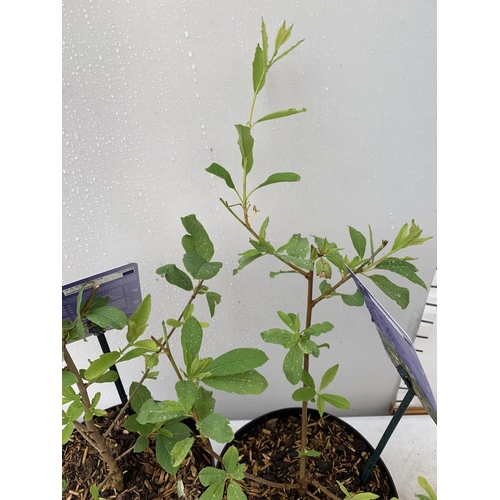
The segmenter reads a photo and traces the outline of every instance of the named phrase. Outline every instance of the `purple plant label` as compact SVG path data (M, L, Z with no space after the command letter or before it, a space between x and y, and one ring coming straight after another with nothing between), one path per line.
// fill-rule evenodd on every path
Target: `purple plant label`
M396 367L402 366L408 374L409 382L411 390L415 393L430 416L437 424L437 405L428 380L416 351L411 340L407 334L352 271L348 268L352 278L363 295L365 304L370 312L371 318L375 325L379 334L385 349L391 360Z
M62 319L72 321L76 318L77 314L76 306L77 302L77 297L82 285L87 284L83 293L82 303L86 300L91 290L94 283L100 285L96 295L102 297L109 297L108 305L113 306L121 310L129 317L135 312L142 299L139 276L138 267L137 263L132 263L67 284L62 287Z

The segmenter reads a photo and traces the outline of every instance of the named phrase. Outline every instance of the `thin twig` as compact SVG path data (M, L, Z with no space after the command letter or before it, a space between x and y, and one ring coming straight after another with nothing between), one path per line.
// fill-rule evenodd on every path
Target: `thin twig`
M312 480L311 483L323 493L330 498L334 500L342 500L327 489L321 485L318 481L314 480Z
M300 488L300 484L296 483L278 483L266 480L248 473L244 473L246 478L252 481L276 488L287 489L298 489Z

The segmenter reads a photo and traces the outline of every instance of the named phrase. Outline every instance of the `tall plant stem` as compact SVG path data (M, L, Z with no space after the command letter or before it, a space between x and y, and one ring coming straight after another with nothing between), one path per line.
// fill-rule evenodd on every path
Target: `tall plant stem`
M306 277L308 282L307 297L306 320L306 329L310 327L312 323L312 316L313 300L312 298L313 292L314 272L309 270ZM302 404L301 425L301 451L305 451L307 448L307 424L308 402L303 400ZM299 477L299 481L305 490L306 486L305 481L305 477L307 461L307 455L302 455L300 460ZM309 354L304 354L303 361L303 369L305 372L309 372Z
M95 447L100 454L110 470L111 479L114 487L120 492L124 490L124 483L123 474L104 438L95 425L92 419L85 422L86 429L90 436L93 442ZM86 385L81 376L77 367L68 350L65 342L63 340L62 348L67 368L76 378L81 400L86 413L90 409L91 404Z

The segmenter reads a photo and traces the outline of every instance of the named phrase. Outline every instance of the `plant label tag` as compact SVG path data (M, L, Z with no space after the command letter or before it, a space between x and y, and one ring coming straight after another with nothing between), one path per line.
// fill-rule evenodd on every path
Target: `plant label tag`
M137 263L131 263L114 269L88 277L66 285L62 286L62 319L72 321L76 318L77 314L76 306L77 304L77 297L82 285L86 284L82 299L82 303L84 303L95 283L100 286L95 296L104 297L109 297L109 301L107 305L116 307L125 313L129 317L135 312L142 299L138 268ZM102 333L102 329L90 332L85 324L85 337L95 333Z
M352 278L363 295L365 304L369 311L373 322L374 322L385 349L391 360L396 367L402 367L408 375L407 384L413 392L419 399L426 410L433 420L437 423L437 405L428 380L416 351L408 335L352 271L347 268Z

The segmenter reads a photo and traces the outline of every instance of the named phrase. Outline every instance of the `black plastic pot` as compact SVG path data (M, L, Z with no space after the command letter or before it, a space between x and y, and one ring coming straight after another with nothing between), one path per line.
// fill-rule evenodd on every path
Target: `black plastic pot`
M275 419L285 419L289 417L295 417L300 419L302 412L301 407L294 407L275 410L260 416L249 422L236 431L233 442L226 444L221 453L222 457L230 446L235 445L238 449L237 442L244 442L248 435L258 432L269 421ZM362 450L366 452L366 461L374 451L374 447L366 440L362 434L350 425L334 415L323 413L323 419L327 422L334 422L341 427L348 433L353 435L356 440L361 440L365 445ZM394 497L398 498L397 491L393 480L387 468L381 458L377 463L377 468L381 476L386 478L390 491L386 498L388 500ZM319 412L313 408L308 408L308 419L315 421L320 419ZM221 464L217 463L217 467L221 468ZM385 500L385 498L380 497L381 500ZM249 471L251 473L251 466Z

